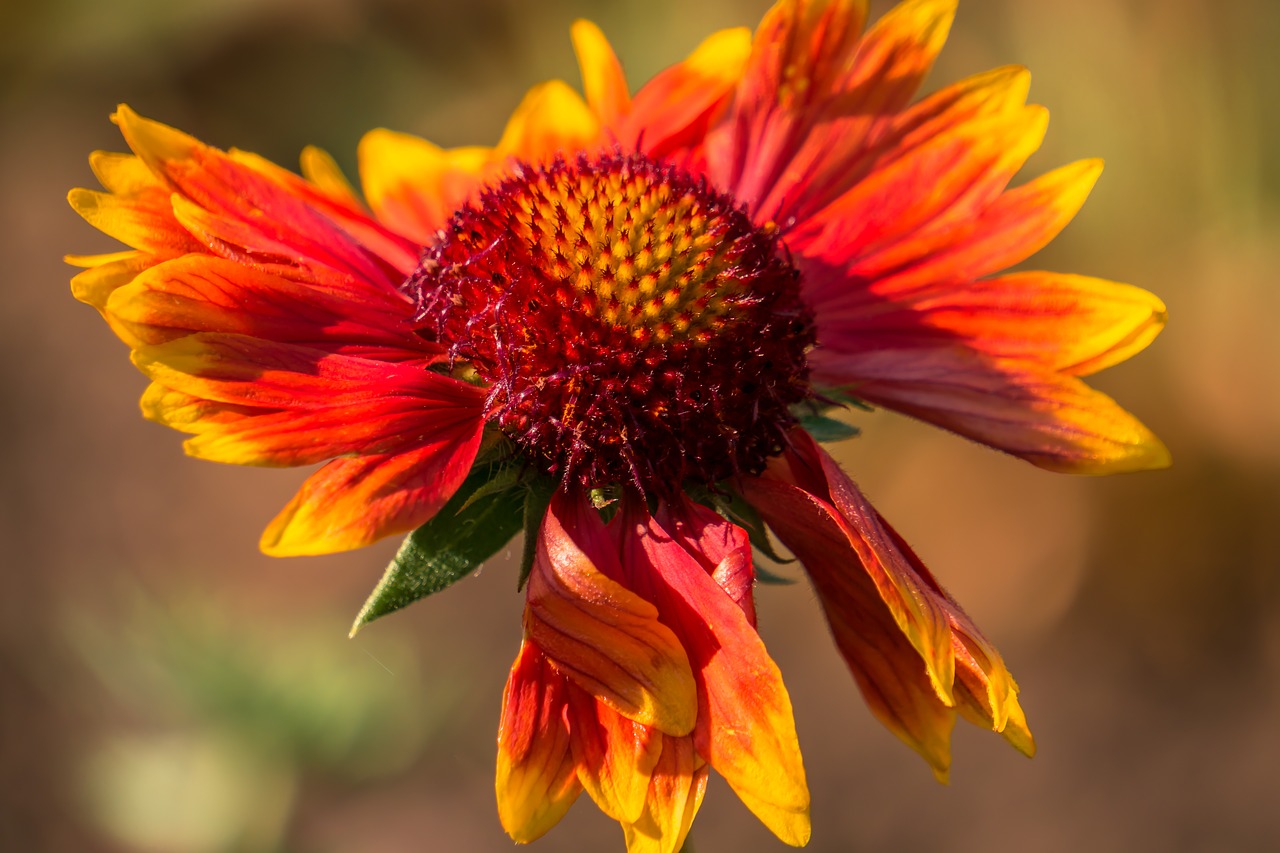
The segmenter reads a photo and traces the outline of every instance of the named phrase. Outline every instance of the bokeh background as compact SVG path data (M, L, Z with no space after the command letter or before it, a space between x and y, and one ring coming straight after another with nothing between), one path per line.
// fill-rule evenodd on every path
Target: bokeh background
M255 551L258 532L302 480L301 472L233 469L183 458L177 435L140 420L135 400L145 384L94 311L71 300L63 253L114 250L64 204L69 187L93 185L86 154L122 146L107 116L119 100L222 147L239 146L291 165L304 144L321 144L352 172L361 132L382 125L453 144L493 142L526 86L552 76L578 82L566 30L576 16L595 18L614 41L636 86L715 28L756 23L766 0L448 0L0 0L0 454L0 849L18 851L372 851L508 851L493 808L492 767L500 690L521 634L513 565L497 560L450 590L347 639L347 627L395 545L329 558L270 560ZM987 732L958 728L952 785L938 786L923 763L872 720L829 642L812 593L803 582L760 590L761 630L788 679L813 790L813 851L893 850L1184 851L1280 849L1274 768L1280 760L1280 143L1280 5L1270 0L968 0L927 88L1008 62L1033 68L1033 95L1055 118L1028 175L1083 156L1104 156L1108 169L1081 217L1032 265L1138 282L1167 300L1172 323L1150 351L1096 379L1164 437L1177 460L1173 470L1100 480L1054 476L886 413L856 416L865 436L838 448L848 468L1002 649L1017 675L1041 754L1029 763ZM782 849L715 778L694 832L699 852ZM619 832L584 799L536 850L621 850Z

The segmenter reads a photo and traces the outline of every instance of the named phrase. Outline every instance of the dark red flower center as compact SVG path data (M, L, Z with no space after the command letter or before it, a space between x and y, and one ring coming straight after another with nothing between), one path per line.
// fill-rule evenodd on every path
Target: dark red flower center
M457 367L464 360L490 389L490 418L545 470L592 487L629 483L657 493L679 489L686 478L709 483L741 473L756 473L781 450L785 432L795 423L789 408L809 395L806 355L814 340L812 316L799 297L799 275L783 256L773 229L757 227L732 200L681 170L637 155L612 154L519 168L456 214L405 285L417 302L421 334L446 346Z

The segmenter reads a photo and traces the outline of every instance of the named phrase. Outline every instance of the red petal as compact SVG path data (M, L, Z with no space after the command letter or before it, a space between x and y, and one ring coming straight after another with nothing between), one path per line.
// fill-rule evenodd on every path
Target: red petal
M694 737L698 751L728 782L738 795L766 826L788 844L803 844L809 835L809 797L789 698L778 670L743 610L708 574L706 567L635 503L623 508L615 522L623 553L623 569L630 585L657 604L663 619L681 636L698 682L698 725Z
M611 578L618 576L616 552L606 547L603 522L585 497L559 492L553 499L540 532L534 565L527 585L526 634L579 686L626 717L669 734L684 735L693 730L697 712L696 688L686 653L670 629L659 622L657 608Z

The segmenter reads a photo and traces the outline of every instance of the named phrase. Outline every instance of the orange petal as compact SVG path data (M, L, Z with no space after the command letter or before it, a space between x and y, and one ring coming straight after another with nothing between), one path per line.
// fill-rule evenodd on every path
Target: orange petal
M627 718L571 683L568 688L568 718L579 781L601 810L612 819L625 823L639 820L644 811L651 775L662 751L663 735L658 731Z
M604 126L613 128L630 109L631 101L628 86L620 62L601 30L592 22L580 19L574 22L571 29L571 37L581 73L586 101Z
M112 286L103 309L129 334L122 336L132 346L156 344L198 332L227 332L348 352L384 349L428 353L408 324L412 309L408 301L387 291L352 280L345 292L299 283L222 258L193 254L156 264L119 285ZM83 289L104 289L106 280L125 275L137 262L81 274Z
M711 123L726 108L751 52L751 34L745 27L719 31L704 39L686 59L658 73L635 94L631 112L618 131L620 142L625 145L637 145L645 153L654 158L671 158L681 150L699 147Z
M299 492L265 530L260 543L261 550L272 556L298 556L330 553L362 547L384 537L414 530L431 518L456 491L468 473L480 443L482 422L476 422L474 431L466 433L459 429L428 443L393 454L339 459L330 462L306 480Z
M1168 316L1163 302L1149 292L1136 287L1083 276L1028 271L973 282L936 294L905 302L904 334L910 324L940 330L971 343L975 348L994 357L1032 361L1050 369L1085 376L1125 360L1145 348L1160 332ZM893 329L893 316L880 316L875 322L882 333Z
M172 390L256 413L224 423L216 430L200 430L185 446L193 456L236 464L279 466L306 465L341 456L392 454L426 444L443 453L473 453L483 422L484 390L421 368L419 364L390 364L241 336L199 334L135 351L136 366L154 381ZM169 412L160 407L146 414L168 424ZM177 416L185 424L190 411L184 406Z
M497 155L502 158L512 158L528 163L541 163L560 155L568 155L594 147L602 142L601 121L576 92L562 81L552 80L531 88L510 118L496 149Z
M364 135L358 146L359 170L365 196L379 220L421 246L432 243L451 215L474 195L493 166L494 156L491 148L467 147L445 150L421 138L378 128Z
M160 258L174 257L193 251L199 251L204 248L190 233L177 222L173 213L168 193L158 189L139 198L126 198L79 188L69 191L68 201L74 210L98 230L127 245Z
M705 792L709 767L696 755L691 738L661 736L661 756L653 772L646 794L643 813L635 821L623 824L628 853L676 853L682 849Z
M624 553L623 568L632 586L658 605L664 621L680 634L698 680L699 724L694 736L698 752L717 770L758 818L785 843L799 846L809 838L809 796L790 701L779 671L745 613L688 551L641 508L633 504L620 512L618 534Z
M947 38L955 13L957 0L905 0L894 7L876 22L863 36L844 88L861 96L855 101L843 106L851 111L870 113L889 113L898 111L909 102L932 67Z
M585 497L559 492L552 501L540 532L534 565L529 580L525 625L528 636L579 686L627 718L670 734L683 735L693 730L697 713L696 688L687 655L672 630L659 622L658 609L616 581L616 555L597 545L603 541L603 523Z
M305 198L254 165L243 155L238 159L174 129L142 117L122 104L113 117L133 150L174 191L173 210L178 222L207 246L210 251L248 263L289 265L319 273L351 275L392 288L403 276L386 260L364 247Z
M1171 462L1168 451L1149 429L1105 395L1072 376L1059 374L1029 362L985 357L966 341L940 341L936 346L851 353L817 350L813 362L815 381L849 389L861 399L911 415L1053 471L1086 474L1115 473L1165 467Z
M495 785L500 819L505 831L518 843L528 843L542 836L564 816L581 791L570 745L570 733L563 717L570 685L533 644L525 640L513 665L504 691L502 712L498 735L498 753Z
M866 0L783 0L770 9L758 26L733 106L709 138L711 178L719 186L731 191L736 199L755 210L781 178L812 126L825 117L822 107L840 90L844 74L852 60L866 13Z
M1037 106L976 117L888 162L877 162L874 171L788 236L788 245L807 259L813 257L846 272L832 281L818 275L807 283L806 294L820 317L828 307L835 309L843 297L861 295L848 283L852 275L867 279L877 294L889 294L888 284L875 279L928 257L954 241L958 229L966 229L993 204L1028 157L1038 149L1047 125L1047 113Z

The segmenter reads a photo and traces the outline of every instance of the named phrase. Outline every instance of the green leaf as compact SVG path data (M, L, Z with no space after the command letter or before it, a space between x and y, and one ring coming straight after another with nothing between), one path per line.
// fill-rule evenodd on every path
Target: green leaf
M860 432L860 428L845 423L836 419L819 414L811 414L802 418L800 424L815 440L821 443L837 442L858 436Z
M477 467L456 493L434 517L407 537L357 616L350 632L352 637L364 625L445 588L471 572L509 542L522 526L525 491L511 475L512 465L495 464ZM490 488L493 482L507 483L506 487Z
M525 484L525 496L523 517L524 521L524 544L518 581L517 590L523 589L533 566L540 527L555 490L555 484L548 478L539 476L534 478Z

